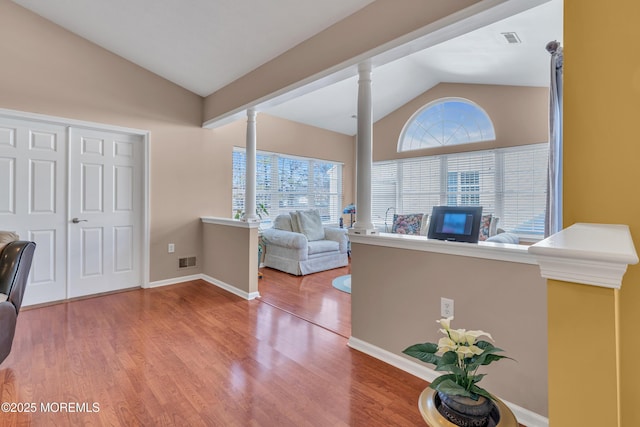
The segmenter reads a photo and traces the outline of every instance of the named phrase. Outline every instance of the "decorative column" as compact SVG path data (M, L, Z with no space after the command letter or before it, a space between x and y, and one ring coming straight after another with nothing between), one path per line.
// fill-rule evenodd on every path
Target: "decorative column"
M246 170L245 207L245 211L242 220L246 222L258 222L259 220L256 214L256 133L256 113L254 109L250 108L247 112L246 145Z
M349 233L358 234L378 234L371 220L371 186L373 117L371 94L371 65L369 61L359 64L358 96L357 111L356 162L356 191L357 195L356 202L356 221Z
M548 378L549 424L553 426L581 427L602 426L621 427L620 358L620 325L619 292L628 265L639 263L628 226L577 223L530 247L529 252L534 254L538 260L542 277L547 278L548 354Z

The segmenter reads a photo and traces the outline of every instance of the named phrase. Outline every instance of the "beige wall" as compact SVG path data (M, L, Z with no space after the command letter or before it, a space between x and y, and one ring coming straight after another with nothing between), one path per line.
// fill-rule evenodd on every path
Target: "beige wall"
M219 281L223 282L249 294L258 292L258 228L252 228L213 224L204 224L203 239L204 252L203 267L203 273Z
M216 170L209 167L207 158L215 158L217 148L212 142L212 132L200 128L203 99L66 31L9 1L1 1L0 8L0 107L67 118L142 129L150 131L151 185L150 214L151 218L150 279L154 281L199 272L200 268L179 271L177 257L190 255L202 258L200 215L215 214L216 208L214 201L228 190L210 186ZM167 245L170 241L176 244L176 254L167 254Z
M243 146L245 142L245 122L241 121L220 129L210 130L201 128L203 99L67 31L8 1L0 1L0 108L31 112L66 118L141 129L150 131L150 236L150 281L158 281L202 272L203 249L201 216L231 217L231 150L234 145ZM352 190L353 138L259 114L258 119L259 149L330 159L345 162L345 200L351 200ZM197 268L178 269L178 257L197 256ZM176 253L167 254L167 243L175 243Z
M397 39L477 2L479 0L377 0L366 7L300 44L276 58L207 97L205 101L204 117L205 121L219 116L274 93L326 70L344 63L377 47Z
M505 350L504 354L516 360L503 360L486 367L484 371L487 375L479 385L500 397L543 416L547 415L547 354L546 287L537 265L523 264L353 243L352 248L352 336L386 350L401 355L402 350L415 343L436 342L443 335L438 332L439 326L436 322L440 317L440 297L454 299L455 318L452 324L453 328L478 329L491 333L496 346Z
M462 151L477 150L545 142L548 142L548 88L442 83L422 94L375 123L373 133L374 137L373 156L374 161L441 154ZM485 110L493 122L497 140L479 143L420 150L402 153L397 153L398 139L405 124L417 111L430 102L444 97L460 97L473 101Z

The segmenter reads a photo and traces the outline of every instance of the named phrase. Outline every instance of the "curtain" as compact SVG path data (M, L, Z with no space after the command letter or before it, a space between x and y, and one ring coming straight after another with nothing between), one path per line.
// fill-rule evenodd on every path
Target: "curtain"
M550 98L549 145L549 161L547 187L547 205L545 219L545 237L556 233L562 229L562 154L563 150L562 143L562 108L563 74L563 52L559 42L553 41L547 44L546 49L551 55Z

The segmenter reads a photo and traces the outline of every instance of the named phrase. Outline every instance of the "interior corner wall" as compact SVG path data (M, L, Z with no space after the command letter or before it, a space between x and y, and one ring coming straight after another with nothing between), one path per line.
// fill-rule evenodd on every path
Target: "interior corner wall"
M378 161L402 158L443 154L463 151L488 149L547 142L548 136L549 89L544 87L527 87L517 86L441 83L415 98L378 121L374 125L373 160ZM449 97L458 97L467 99L477 104L486 111L493 123L496 135L496 140L485 142L419 150L401 153L397 152L399 136L408 120L420 109L432 101Z
M215 201L230 192L228 188L210 185L217 180L218 163L226 160L217 154L218 147L212 143L213 133L201 128L203 99L79 37L9 1L0 1L0 108L146 130L150 131L150 281L158 281L202 272L200 267L178 270L178 257L195 256L202 260L202 227L199 217L203 215L229 215ZM167 254L167 246L170 242L175 244L175 253Z
M618 0L613 7L603 2L586 2L578 0L565 0L564 45L564 194L563 204L565 227L577 222L628 224L637 249L640 241L640 199L638 195L640 147L637 126L640 115L640 50L637 46L640 34L637 18L640 14L640 3L634 0ZM640 352L640 342L637 331L640 324L640 265L628 267L620 290L621 400L621 426L640 426L640 372L637 368L637 356ZM593 366L588 374L593 378L594 390L598 387L599 366Z
M263 113L258 113L256 119L257 150L325 160L343 163L343 205L347 204L354 200L354 195L355 139L351 136L346 135L291 121ZM229 190L225 200L225 216L229 216L232 210L231 201L231 179L232 173L231 158L233 147L246 147L246 118L212 130L215 138L215 144L223 150L229 161L221 166L223 172L225 185Z

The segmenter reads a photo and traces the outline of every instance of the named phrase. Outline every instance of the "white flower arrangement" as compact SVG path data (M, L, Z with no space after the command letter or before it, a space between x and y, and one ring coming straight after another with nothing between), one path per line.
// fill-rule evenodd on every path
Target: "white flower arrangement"
M476 400L481 396L492 399L491 395L476 384L486 375L477 373L480 366L487 365L495 361L508 357L496 353L504 351L487 341L478 339L482 336L494 341L490 334L480 330L451 329L450 324L454 317L451 317L437 321L443 328L439 330L446 335L439 340L437 344L433 343L414 344L402 352L422 361L436 365L436 371L446 371L450 373L436 378L429 386L443 394L465 396Z

